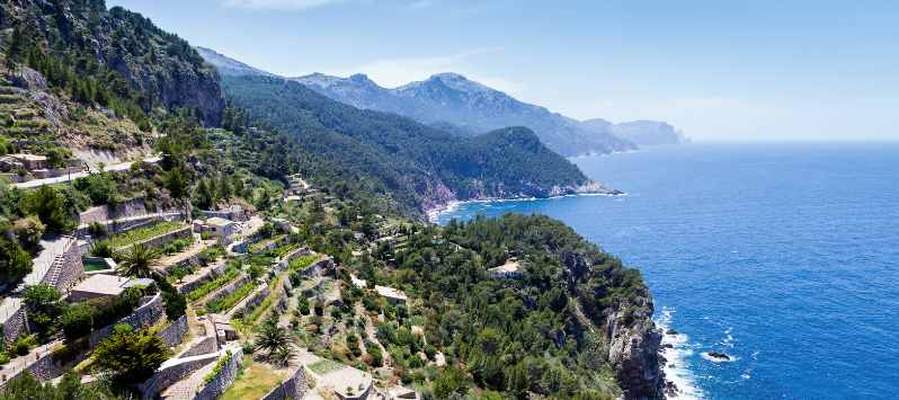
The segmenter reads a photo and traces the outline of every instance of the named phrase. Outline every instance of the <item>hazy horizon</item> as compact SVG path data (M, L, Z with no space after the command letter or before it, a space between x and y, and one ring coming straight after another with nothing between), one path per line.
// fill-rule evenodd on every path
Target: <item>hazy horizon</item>
M195 45L207 47L264 70L289 77L317 72L342 76L363 73L382 86L393 87L441 72L456 72L518 98L577 119L602 118L615 122L643 119L667 121L698 141L899 140L899 97L892 93L899 77L899 5L886 2L844 5L799 1L786 4L770 1L736 4L701 1L673 4L666 2L568 2L564 7L534 2L414 0L203 0L186 2L126 0L108 1L140 13Z

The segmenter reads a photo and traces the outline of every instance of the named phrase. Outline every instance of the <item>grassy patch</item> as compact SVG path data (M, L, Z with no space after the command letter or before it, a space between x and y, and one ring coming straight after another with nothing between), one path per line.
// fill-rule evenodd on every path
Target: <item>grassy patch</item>
M204 297L208 294L230 282L237 277L240 272L238 268L233 267L228 269L220 276L200 286L186 295L187 299L192 302Z
M317 260L318 260L319 256L314 254L309 254L311 255L302 256L295 259L290 262L289 267L289 271L294 272L292 271L297 271L303 269L307 267Z
M258 286L252 281L241 286L236 290L230 294L220 299L210 302L206 304L206 309L208 313L215 313L229 310L246 297Z
M331 360L325 359L316 362L309 365L308 366L311 371L319 375L323 375L340 369L345 368L345 365L339 363Z
M277 385L281 383L282 376L263 364L253 362L250 357L246 357L243 370L240 375L226 391L222 395L221 400L230 400L257 399L261 398Z
M151 225L131 230L114 235L109 239L111 246L117 249L123 247L145 240L180 229L186 226L183 222L163 221Z

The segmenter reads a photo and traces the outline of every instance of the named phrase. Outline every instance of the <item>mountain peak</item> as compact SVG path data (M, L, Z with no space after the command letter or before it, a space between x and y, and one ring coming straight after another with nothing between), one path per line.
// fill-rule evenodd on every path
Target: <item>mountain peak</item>
M434 80L436 79L444 81L470 81L466 77L460 74L452 72L443 72L441 73L434 74L429 77L429 80Z

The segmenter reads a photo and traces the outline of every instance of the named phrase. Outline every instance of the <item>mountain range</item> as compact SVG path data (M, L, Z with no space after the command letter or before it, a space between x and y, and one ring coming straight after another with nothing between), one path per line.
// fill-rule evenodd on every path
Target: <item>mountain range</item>
M666 122L638 121L619 124L598 124L593 120L583 122L551 111L544 107L523 102L501 91L486 86L455 73L436 74L423 81L414 82L395 88L383 88L363 74L355 74L345 78L316 73L300 77L288 78L332 99L359 108L393 113L405 116L439 129L461 136L470 136L510 126L523 126L533 130L546 146L564 156L573 156L631 150L643 145L679 143L682 137ZM207 49L198 48L199 53L210 63L217 66L223 75L251 75L270 74ZM670 127L669 131L657 128L661 126Z

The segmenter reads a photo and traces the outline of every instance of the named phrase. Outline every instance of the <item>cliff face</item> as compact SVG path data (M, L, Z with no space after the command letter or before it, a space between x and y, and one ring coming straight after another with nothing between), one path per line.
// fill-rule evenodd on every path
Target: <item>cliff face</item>
M24 33L29 45L35 45L48 54L64 60L82 72L97 73L98 69L119 75L138 96L137 101L146 112L159 107L168 109L183 108L195 109L206 125L216 125L220 122L224 101L214 68L206 64L190 45L176 35L162 31L141 15L118 7L107 10L103 0L61 0L51 1L29 0L13 0L0 3L0 29L6 30L6 42L14 29Z
M643 400L664 399L664 375L661 369L660 345L661 335L651 318L653 309L652 300L648 297L640 297L636 305L612 308L605 317L604 331L609 341L609 361L614 366L619 383L624 391L626 399Z

